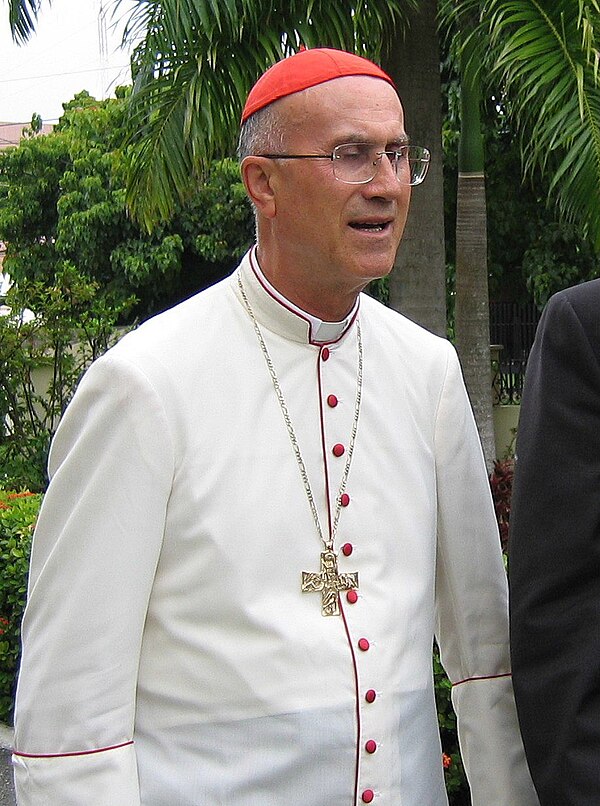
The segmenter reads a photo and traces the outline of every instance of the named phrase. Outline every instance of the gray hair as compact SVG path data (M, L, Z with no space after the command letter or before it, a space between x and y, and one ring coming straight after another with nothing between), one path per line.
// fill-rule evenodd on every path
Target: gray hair
M281 149L284 141L285 129L285 123L276 103L272 103L251 115L244 123L241 128L238 146L238 157L240 161L247 156L265 153L273 153Z
M282 150L285 137L285 122L278 108L278 104L275 102L253 113L242 125L237 150L238 158L240 162L247 156L276 152ZM255 221L257 242L259 237L258 228L258 212L255 205L251 200Z

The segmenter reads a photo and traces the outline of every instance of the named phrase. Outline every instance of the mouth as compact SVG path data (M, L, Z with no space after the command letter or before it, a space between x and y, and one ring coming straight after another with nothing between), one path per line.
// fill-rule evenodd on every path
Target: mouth
M349 226L357 231L366 232L373 232L375 233L384 232L391 228L392 224L392 219L386 219L384 220L367 220L361 221L359 220L350 222Z

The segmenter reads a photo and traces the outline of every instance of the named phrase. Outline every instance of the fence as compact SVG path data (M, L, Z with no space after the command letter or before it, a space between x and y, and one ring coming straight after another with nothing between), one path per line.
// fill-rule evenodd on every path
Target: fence
M528 356L533 343L540 313L534 303L521 304L502 302L490 302L490 343L496 348L493 352L492 364L493 376L493 401L495 405L503 405L518 404L521 399L525 370Z

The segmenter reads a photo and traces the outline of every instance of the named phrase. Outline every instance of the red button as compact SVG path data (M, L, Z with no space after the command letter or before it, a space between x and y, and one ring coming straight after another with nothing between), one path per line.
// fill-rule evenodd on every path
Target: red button
M342 546L342 553L347 557L351 555L353 551L353 547L351 543L347 543Z
M361 651L368 651L368 650L370 646L369 641L365 638L361 638L358 642L358 646Z
M373 790L369 789L363 791L361 798L364 803L370 803L372 802L374 798L374 794Z
M354 589L350 590L346 593L346 597L347 601L351 604L355 604L357 602L358 598L358 593Z
M345 450L345 447L341 444L339 443L334 445L332 450L335 457L340 457L344 454Z
M330 356L330 352L329 348L325 347L323 347L321 353L321 357L323 361L327 361L328 360Z
M340 502L341 506L346 507L349 505L350 501L350 497L347 493L343 493L340 497Z
M376 690L370 689L365 693L365 700L369 703L373 703L377 696Z
M372 754L376 752L377 746L376 742L373 740L368 740L365 745L365 749L367 753Z
M333 394L330 394L327 398L327 403L330 407L334 408L338 405L338 401L337 397Z

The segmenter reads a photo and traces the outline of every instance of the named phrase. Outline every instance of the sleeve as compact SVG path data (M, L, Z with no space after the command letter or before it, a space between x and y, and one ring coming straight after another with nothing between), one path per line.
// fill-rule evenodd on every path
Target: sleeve
M33 543L27 604L22 627L23 652L16 701L14 767L19 806L54 804L65 806L136 806L140 801L133 731L138 663L145 617L163 535L166 507L173 474L174 458L167 419L160 399L145 376L135 367L109 353L89 369L59 426L50 454L51 483L44 499Z
M511 646L516 702L529 764L542 803L596 806L600 800L600 500L600 295L586 300L576 289L553 297L542 315L527 368L517 441L517 458L511 515L509 576L511 599Z
M452 699L457 717L459 742L474 806L537 806L538 802L526 763L516 715L509 664L507 584L490 487L478 436L455 351L451 348L449 363L439 404L435 434L438 508L438 539L436 589L436 635L443 665L453 686Z

